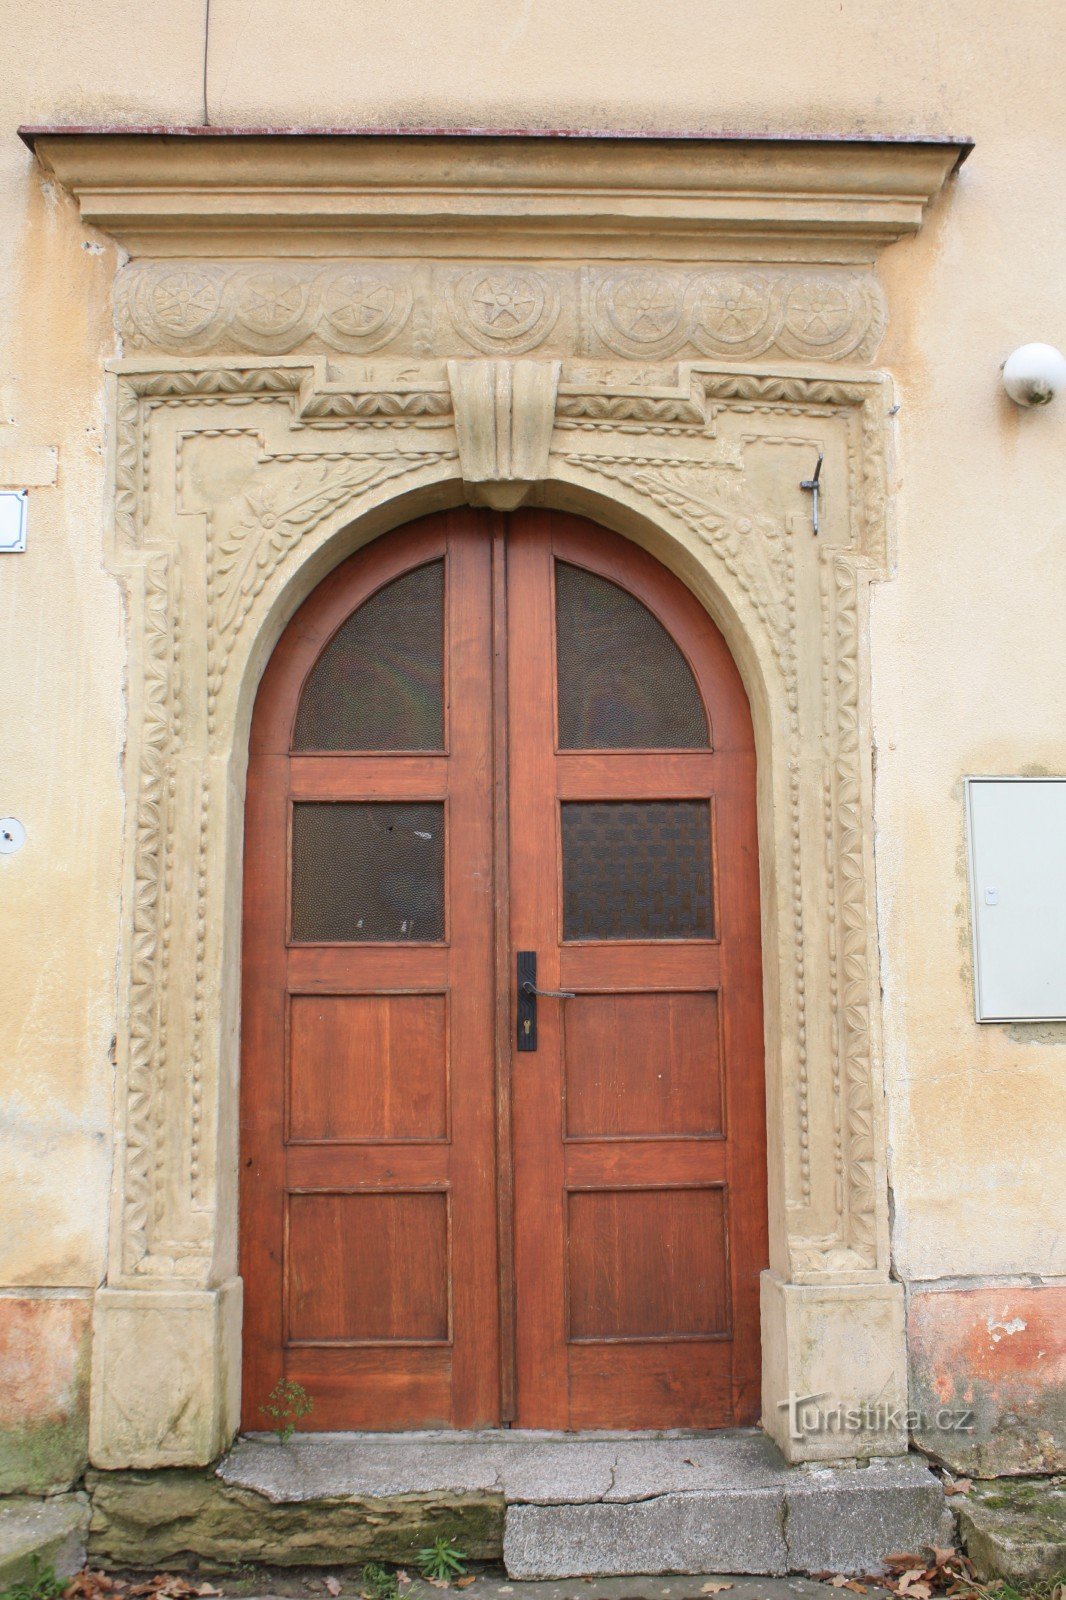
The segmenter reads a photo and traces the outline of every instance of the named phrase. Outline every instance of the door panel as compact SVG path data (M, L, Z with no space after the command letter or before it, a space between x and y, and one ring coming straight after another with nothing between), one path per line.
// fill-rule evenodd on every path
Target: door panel
M518 1421L528 1427L711 1427L754 1418L758 1359L758 1272L765 1258L762 1058L753 738L744 690L723 641L695 600L643 554L576 519L528 511L509 521L510 653L525 669L509 708L512 799L511 908L513 946L536 951L540 989L564 991L538 1000L538 1049L514 1054L516 1280L518 1287ZM745 1250L737 1251L736 1217L746 1218Z
M327 996L299 994L291 997L289 1033L289 1139L298 1141L397 1142L446 1140L448 1131L447 998L444 994Z
M242 1115L241 1264L246 1286L244 1426L263 1426L262 1404L282 1376L303 1384L314 1400L310 1428L471 1427L512 1420L531 1428L710 1426L755 1420L758 1396L758 1275L767 1255L753 735L744 691L723 640L693 596L639 549L577 518L527 511L508 518L466 510L426 519L367 547L328 578L291 621L265 673L253 720L246 815ZM516 1050L516 952L535 951L541 995L536 1051Z
M718 999L714 989L700 992L615 992L607 994L579 993L563 1007L564 1138L659 1138L718 1135L722 1126Z
M499 1421L494 1086L493 860L490 563L482 527L459 514L425 521L353 558L329 578L297 614L272 658L257 700L250 763L246 849L242 1219L242 1261L247 1287L244 1425L263 1426L260 1408L281 1377L301 1382L313 1398L312 1427L478 1426Z

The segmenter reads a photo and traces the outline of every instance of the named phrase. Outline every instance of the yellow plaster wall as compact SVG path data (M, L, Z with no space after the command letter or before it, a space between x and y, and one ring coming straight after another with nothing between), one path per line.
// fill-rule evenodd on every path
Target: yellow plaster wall
M877 755L877 864L897 1261L904 1276L1063 1272L1063 1172L1047 1147L1061 1126L1066 1039L1039 1042L973 1023L960 777L968 771L1066 771L1066 400L1044 413L1018 414L999 394L996 368L1014 344L1040 338L1066 344L1061 275L1066 186L1066 9L1051 0L1023 0L1006 11L994 0L580 0L377 0L212 0L206 96L212 121L235 124L508 126L974 135L978 149L919 234L882 258L892 320L883 358L900 386L898 576L876 594L871 642ZM103 1272L118 921L124 661L120 596L102 568L105 418L100 361L115 349L107 295L117 253L77 225L71 203L43 178L14 134L18 123L198 122L203 119L205 0L39 0L30 7L3 0L6 70L0 77L0 461L25 474L25 449L58 448L56 483L33 490L28 554L0 557L1 811L22 817L30 840L19 856L0 860L0 1184L15 1214L0 1236L0 1285L92 1285Z

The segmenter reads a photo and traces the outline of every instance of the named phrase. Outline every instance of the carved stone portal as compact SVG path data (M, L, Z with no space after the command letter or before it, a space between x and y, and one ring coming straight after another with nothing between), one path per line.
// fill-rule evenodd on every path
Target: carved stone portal
M258 678L286 621L321 577L360 544L426 510L473 500L506 509L526 500L578 511L639 542L689 584L726 634L749 691L758 744L769 1126L771 1263L763 1294L764 1424L792 1460L846 1453L837 1436L794 1436L788 1396L824 1393L828 1403L906 1405L902 1288L890 1280L873 889L867 638L868 584L889 575L888 380L840 360L872 358L885 315L870 265L876 245L915 226L957 152L925 146L854 147L794 147L768 175L736 151L765 182L753 221L724 181L700 190L704 229L694 244L677 170L661 194L621 151L613 238L626 240L623 265L598 260L605 224L574 218L587 196L575 177L547 219L538 252L500 260L500 237L526 217L520 139L458 261L453 221L426 220L409 190L389 218L392 262L376 250L327 261L295 260L293 233L327 203L315 192L270 234L245 190L219 201L220 139L212 139L196 185L188 153L144 155L139 190L104 150L46 141L48 158L90 216L161 259L133 261L116 283L117 325L138 354L114 365L115 498L110 563L128 588L131 649L119 1149L109 1285L97 1296L91 1455L103 1467L206 1463L236 1428L241 1325L236 1230L241 851L247 731ZM904 1433L849 1433L846 1454L881 1455L907 1448ZM253 238L257 259L212 259L196 249L232 237ZM186 235L175 238L163 200L181 179ZM802 487L823 456L820 534Z

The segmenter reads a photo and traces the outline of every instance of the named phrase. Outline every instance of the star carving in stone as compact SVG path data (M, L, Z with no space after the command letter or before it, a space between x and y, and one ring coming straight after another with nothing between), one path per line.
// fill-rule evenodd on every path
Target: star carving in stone
M175 274L165 278L155 288L152 298L152 306L158 319L169 327L176 329L198 325L211 316L216 309L218 298L216 287L210 279L201 274Z
M751 285L739 284L713 288L707 295L708 314L705 318L723 337L744 338L754 332L764 319L765 309L762 295Z
M840 289L830 286L801 290L792 297L790 309L791 318L805 337L820 340L830 339L839 335L848 324L849 308L847 297Z
M675 297L669 287L649 279L639 279L626 282L614 295L614 309L621 325L631 336L640 339L658 338L670 331L676 322L678 311Z
M326 311L331 321L341 329L355 335L375 332L385 321L392 309L395 296L388 285L372 278L349 277L340 279L333 287L327 300Z
M244 313L248 320L261 327L275 329L285 326L298 313L301 303L301 292L298 285L288 285L269 279L257 279L248 284Z
M521 279L493 278L484 279L473 292L472 300L479 309L480 318L487 325L503 331L509 331L526 322L537 308L537 299Z
M391 293L385 286L367 287L349 301L348 310L352 323L363 328L367 328L379 322L391 307Z

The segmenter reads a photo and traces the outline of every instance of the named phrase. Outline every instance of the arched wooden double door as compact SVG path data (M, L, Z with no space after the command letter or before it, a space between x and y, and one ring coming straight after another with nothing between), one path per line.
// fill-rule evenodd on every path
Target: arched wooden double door
M746 696L723 638L688 590L637 547L578 518L552 513L459 510L425 519L368 546L335 570L295 615L268 665L254 713L248 782L244 916L241 1251L245 1290L244 1427L264 1427L261 1405L282 1376L309 1391L311 1428L475 1427L510 1422L535 1429L713 1427L757 1418L759 1381L758 1275L766 1260L766 1180L754 742Z

